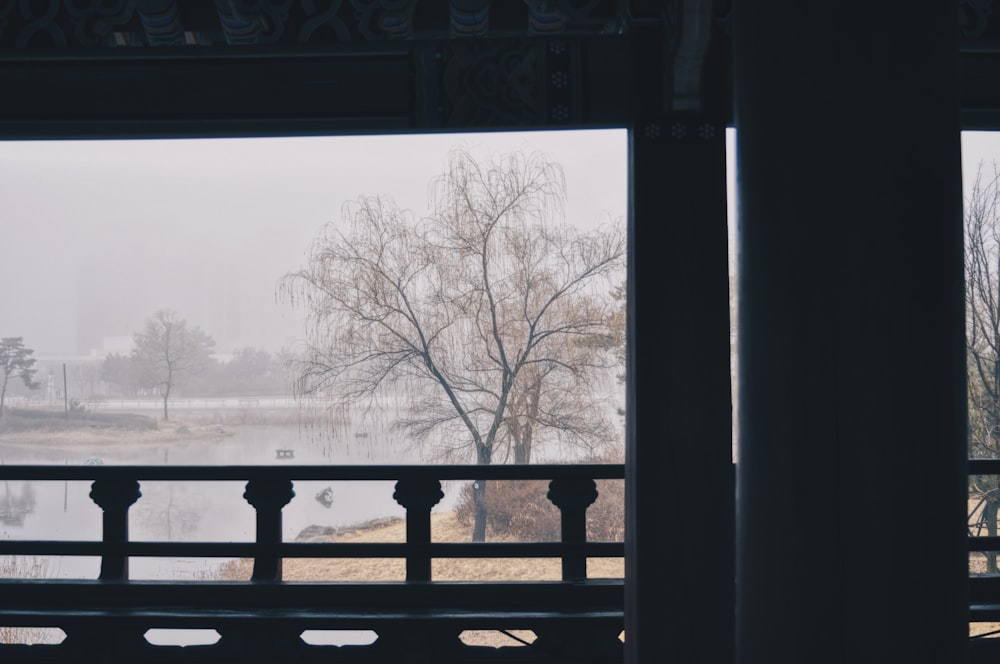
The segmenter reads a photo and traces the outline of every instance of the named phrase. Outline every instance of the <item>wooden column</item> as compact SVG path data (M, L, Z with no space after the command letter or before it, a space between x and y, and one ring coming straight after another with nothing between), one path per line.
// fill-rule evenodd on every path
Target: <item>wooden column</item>
M698 116L673 116L638 125L632 132L632 232L629 261L631 320L629 362L632 390L628 404L626 591L626 651L630 662L731 662L733 657L733 533L732 424L730 407L728 274L727 269L725 139L723 127Z
M965 472L966 436L963 322L963 284L955 4L947 2L913 8L884 3L774 0L734 3L734 48L740 227L740 416L737 641L739 663L964 662L966 634Z
M631 138L632 208L629 266L630 307L627 490L626 577L626 650L628 662L724 663L733 661L733 572L734 492L731 470L731 422L724 127L700 115L660 115L634 125ZM647 61L657 63L655 51Z

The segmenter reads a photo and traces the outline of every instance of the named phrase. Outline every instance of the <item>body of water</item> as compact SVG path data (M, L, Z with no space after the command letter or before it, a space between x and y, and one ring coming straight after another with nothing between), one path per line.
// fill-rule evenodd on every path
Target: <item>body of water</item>
M339 432L339 440L305 435L295 426L241 425L221 427L222 433L215 437L157 443L119 443L100 445L40 443L36 445L0 446L0 461L7 464L199 465L378 464L420 463L415 451L386 426ZM253 541L255 537L255 512L242 496L246 482L143 482L140 499L130 509L130 538L140 541ZM101 536L101 511L89 497L91 482L9 481L0 483L0 538L30 540L98 540ZM405 517L405 510L392 499L394 482L295 482L295 498L283 509L284 539L291 542L308 525L337 528L383 517ZM17 577L96 578L101 567L98 557L40 556L0 559L0 574ZM216 578L225 559L131 558L130 578L198 580ZM160 629L149 635L159 645L193 645L214 642L212 630ZM375 634L362 630L313 631L311 643L335 645L368 644ZM436 509L451 509L459 486L445 486L446 497ZM42 639L59 639L42 629Z
M4 446L0 442L0 457L5 464L68 464L101 463L107 465L269 465L393 464L420 463L417 453L403 441L370 435L341 435L341 439L310 438L295 426L241 425L221 427L227 433L214 438L157 443L119 443L84 447L40 443L35 446ZM255 511L242 497L246 482L149 482L141 483L142 497L130 508L130 536L137 541L253 541L255 536ZM0 484L0 538L94 540L101 537L101 509L89 498L90 482L7 481ZM405 510L393 500L394 482L347 481L343 482L295 482L295 497L283 510L284 538L291 542L308 526L339 528L382 517L405 517ZM203 560L133 558L129 565L132 578L166 579L211 577L221 561ZM95 578L100 567L97 558L47 557L44 566L46 576L73 578ZM452 509L459 485L445 486L446 496L436 510ZM37 561L25 561L24 567L37 568Z

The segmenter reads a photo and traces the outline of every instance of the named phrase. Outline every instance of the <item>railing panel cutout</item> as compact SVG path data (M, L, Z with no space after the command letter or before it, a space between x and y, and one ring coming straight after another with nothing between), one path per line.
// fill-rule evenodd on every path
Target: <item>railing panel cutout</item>
M378 639L378 634L371 630L304 630L300 636L301 640L308 645L319 646L366 646L374 644Z
M147 643L156 646L209 646L218 643L222 636L214 629L187 629L165 628L150 628L143 634Z

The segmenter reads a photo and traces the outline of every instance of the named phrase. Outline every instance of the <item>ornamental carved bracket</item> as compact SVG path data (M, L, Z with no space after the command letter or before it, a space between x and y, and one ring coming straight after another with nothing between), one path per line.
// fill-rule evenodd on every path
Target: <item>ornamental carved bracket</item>
M627 30L627 13L624 0L175 0L0 0L0 50L40 51L70 49L208 46L323 46L414 39L471 38L513 38L557 34L574 36L618 34Z
M580 103L580 88L583 76L580 70L580 45L578 41L551 38L544 40L449 40L426 45L419 56L423 88L420 102L421 124L428 127L452 128L480 126L513 126L569 125L580 121L584 113Z

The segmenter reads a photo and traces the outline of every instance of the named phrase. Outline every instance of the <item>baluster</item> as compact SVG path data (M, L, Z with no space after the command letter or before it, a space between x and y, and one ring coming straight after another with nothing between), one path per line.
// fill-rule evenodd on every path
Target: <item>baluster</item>
M550 481L547 498L561 510L561 541L565 544L584 544L586 540L586 510L596 499L598 495L595 482L590 479L558 479ZM587 557L583 554L571 554L567 552L563 554L562 563L563 580L581 580L586 578Z
M396 482L393 498L406 509L406 530L408 549L406 564L406 581L429 581L431 577L431 556L426 553L414 553L414 548L423 548L431 542L431 532L430 509L444 497L439 480L431 479L403 479Z
M139 482L128 479L98 479L93 482L90 497L103 511L103 531L102 540L104 545L99 580L122 580L128 578L128 558L126 554L126 546L128 542L128 509L141 497Z
M282 509L295 496L292 481L279 479L257 479L249 481L243 496L256 510L256 553L252 577L252 581L280 580L282 568L280 550L282 539Z
M623 645L617 638L619 628L609 630L581 627L572 625L559 627L538 627L534 628L537 638L530 648L550 656L555 653L568 659L621 661L623 654ZM561 539L564 544L583 545L586 541L586 510L596 499L598 495L595 482L590 479L558 479L550 482L548 497L561 511ZM576 554L564 553L562 563L564 581L574 581L585 580L587 559L583 553Z
M431 556L423 548L431 542L431 526L430 511L444 496L438 479L402 479L396 482L393 498L406 509L406 539L407 543L406 578L408 582L431 581ZM375 647L390 661L457 661L456 655L465 649L459 638L460 631L448 628L420 626L416 627L403 623L395 623L378 629L379 638Z

